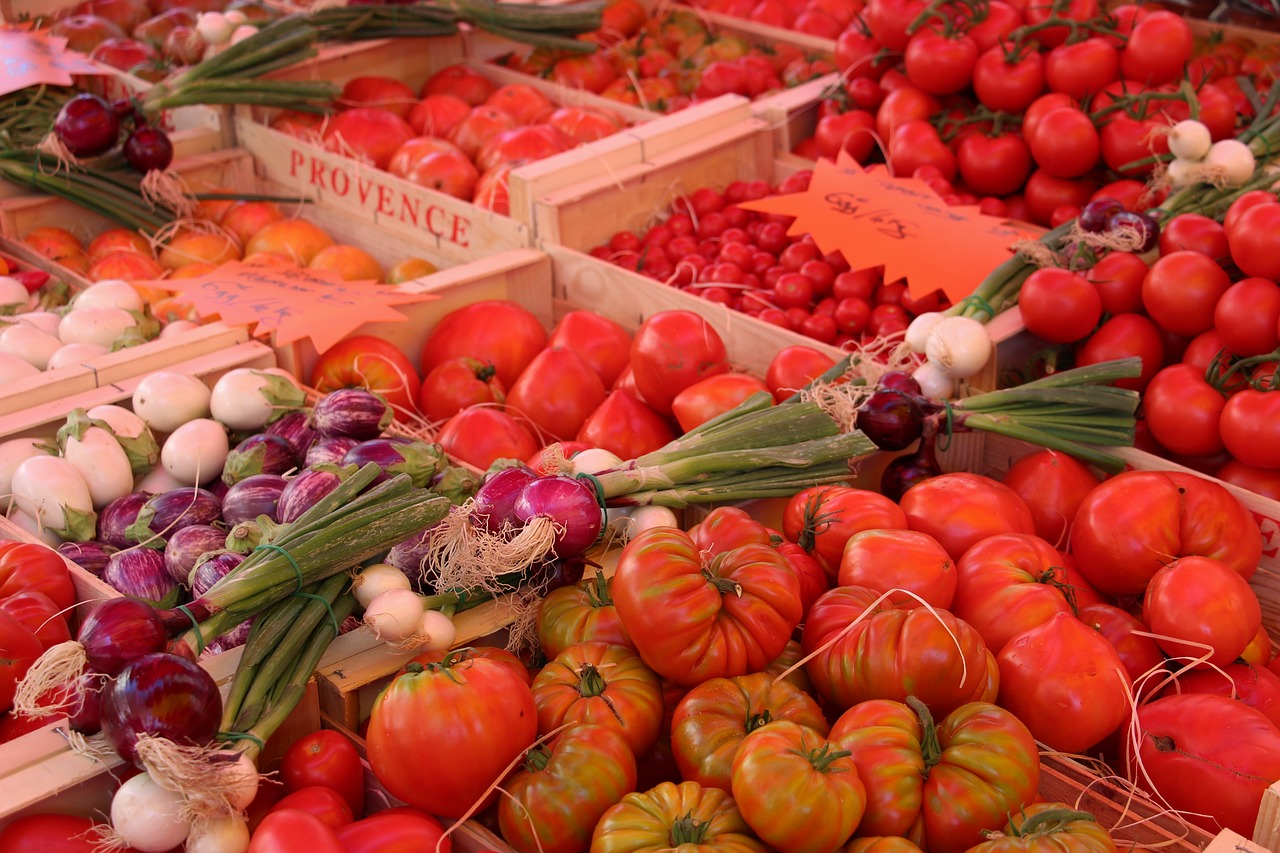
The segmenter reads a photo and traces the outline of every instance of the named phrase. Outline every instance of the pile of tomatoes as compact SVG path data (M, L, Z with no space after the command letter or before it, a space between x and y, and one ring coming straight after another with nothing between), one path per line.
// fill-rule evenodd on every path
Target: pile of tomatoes
M1094 0L927 4L922 0L871 0L836 41L834 58L844 81L820 106L816 135L798 144L797 154L831 157L842 147L862 163L884 155L897 175L920 174L953 203L981 203L985 212L1051 226L1070 220L1095 194L1122 198L1134 210L1153 201L1143 197L1143 184L1158 159L1169 153L1163 130L1191 114L1192 103L1215 140L1234 137L1238 120L1251 117L1254 109L1235 77L1245 73L1262 92L1273 82L1280 57L1274 46L1252 50L1242 42L1225 41L1203 47L1198 57L1189 24L1174 13L1125 4L1103 15Z
M697 13L672 7L651 17L639 0L612 0L605 9L601 29L584 37L597 43L601 49L585 56L540 48L526 54L512 53L497 59L499 64L613 100L664 113L676 112L694 102L732 93L754 98L821 77L836 70L830 55L814 55L786 42L764 43L713 30Z
M940 289L920 300L911 296L904 278L885 282L883 265L854 269L840 252L822 253L809 235L788 236L791 217L747 211L738 205L751 200L806 191L813 173L804 169L771 186L765 181L734 181L721 190L703 186L676 200L658 223L639 234L626 231L615 233L608 242L589 251L594 256L835 347L865 342L903 332L919 313L942 310L949 304Z

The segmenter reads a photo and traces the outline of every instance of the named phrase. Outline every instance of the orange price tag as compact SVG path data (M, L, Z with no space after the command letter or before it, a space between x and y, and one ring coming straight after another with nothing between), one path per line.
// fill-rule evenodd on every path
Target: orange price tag
M1030 234L979 212L976 206L948 206L925 182L891 177L884 167L861 168L849 157L838 163L819 159L807 191L741 203L742 208L796 217L787 232L793 236L809 233L823 253L839 251L854 268L883 264L885 281L905 277L912 297L919 300L940 288L954 304L970 295L987 274L1010 256L1012 244Z
M383 285L370 281L346 281L330 271L298 269L277 269L231 262L198 277L139 283L182 293L189 298L202 319L219 318L230 325L254 324L254 335L274 334L275 343L280 346L309 336L318 352L324 352L367 322L405 322L408 318L394 308L398 305L436 299L434 294L413 292L402 287Z
M66 49L67 38L36 31L0 29L0 96L41 84L67 86L73 84L73 75L100 75L106 72L83 56Z

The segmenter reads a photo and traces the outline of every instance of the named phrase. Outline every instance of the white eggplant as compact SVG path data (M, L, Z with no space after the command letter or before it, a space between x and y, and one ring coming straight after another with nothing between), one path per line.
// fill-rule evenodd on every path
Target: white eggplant
M20 464L14 472L12 480L12 492L16 506L63 539L81 541L92 539L96 531L96 516L88 485L76 467L63 458L52 456L33 456Z

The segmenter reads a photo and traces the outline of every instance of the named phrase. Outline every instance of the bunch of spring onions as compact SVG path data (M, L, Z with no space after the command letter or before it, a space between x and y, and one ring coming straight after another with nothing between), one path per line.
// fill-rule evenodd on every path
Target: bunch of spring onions
M93 730L93 687L98 683L115 677L136 658L164 651L193 662L206 642L311 585L343 573L384 552L397 543L444 518L450 500L414 486L404 473L369 487L382 473L380 465L368 462L292 522L278 527L269 541L260 542L240 564L195 601L170 610L158 610L132 599L115 599L103 604L84 621L75 640L52 647L34 664L20 684L14 709L31 716L46 716L72 709L74 725ZM48 701L51 690L58 701Z

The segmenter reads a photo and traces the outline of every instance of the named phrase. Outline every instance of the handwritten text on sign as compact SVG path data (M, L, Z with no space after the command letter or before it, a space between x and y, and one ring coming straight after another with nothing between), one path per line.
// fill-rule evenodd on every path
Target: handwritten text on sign
M838 164L822 160L817 162L808 191L742 203L743 208L796 217L788 233L794 235L809 233L823 252L840 251L854 268L884 264L886 281L906 277L912 297L922 299L940 287L954 303L970 295L987 274L1009 257L1011 244L1028 235L978 211L976 207L948 207L934 191L920 180L892 178L885 169L864 170L850 160Z
M90 62L86 57L66 50L67 38L34 31L3 29L0 33L0 95L6 95L32 86L47 85L68 86L73 83L73 75L99 75L105 73L103 69Z
M318 352L324 352L364 324L374 322L403 322L408 319L393 306L437 298L431 294L413 293L368 281L344 281L334 273L318 270L265 268L236 262L225 264L202 276L188 279L155 281L148 284L186 294L202 319L220 318L231 325L253 324L255 335L273 334L274 343L280 346L309 336Z

